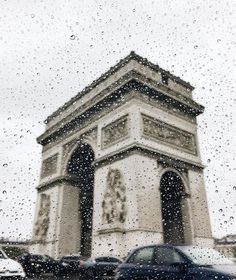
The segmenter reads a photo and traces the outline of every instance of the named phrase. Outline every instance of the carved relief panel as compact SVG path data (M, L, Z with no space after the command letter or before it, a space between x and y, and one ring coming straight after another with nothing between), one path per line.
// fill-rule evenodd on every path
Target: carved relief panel
M111 145L116 143L121 140L122 140L128 136L129 134L128 119L128 115L127 115L123 117L110 124L109 124L103 128L102 129L102 148L105 148Z
M103 216L103 224L109 224L124 223L126 219L127 212L126 199L126 193L125 186L122 173L119 169L109 169L107 177L106 185L106 189L104 195L103 202L102 200Z
M44 160L42 164L41 178L44 178L55 173L56 173L57 169L58 154L56 154Z
M156 141L158 140L159 141L176 147L190 153L197 154L196 144L195 140L195 136L193 134L173 126L161 121L145 115L142 115L143 127L143 135Z
M50 195L42 194L41 193L40 200L40 206L36 222L34 226L34 238L35 240L44 241L46 240L47 233L48 231L50 216Z

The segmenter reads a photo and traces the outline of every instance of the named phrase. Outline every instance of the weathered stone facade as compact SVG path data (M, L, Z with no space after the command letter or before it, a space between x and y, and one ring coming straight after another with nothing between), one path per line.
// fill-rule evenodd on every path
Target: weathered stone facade
M37 140L43 147L43 156L42 173L38 190L38 201L36 207L36 221L41 210L40 199L43 194L50 197L50 220L41 239L36 238L38 234L34 233L32 250L58 257L66 254L83 252L91 242L91 251L86 254L99 255L113 253L111 254L123 256L135 246L156 243L163 243L165 234L163 227L163 202L161 198L165 186L162 182L163 175L171 172L181 181L182 192L177 206L182 214L181 229L184 243L213 246L206 195L204 185L203 168L199 152L196 117L203 112L203 107L192 99L192 86L139 56L132 53L108 71L108 72L46 119L46 130ZM93 202L92 214L84 208L89 200ZM92 234L88 236L90 229L83 226L91 218ZM88 220L82 220L82 213L87 213ZM88 176L82 176L88 171ZM161 79L164 73L165 80Z

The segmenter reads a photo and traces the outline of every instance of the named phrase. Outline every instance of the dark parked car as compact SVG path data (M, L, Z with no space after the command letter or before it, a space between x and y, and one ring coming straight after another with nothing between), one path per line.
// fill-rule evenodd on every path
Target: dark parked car
M144 280L148 279L153 280L157 279L160 280L236 280L236 265L231 261L214 249L203 248L195 246L189 246L153 245L151 246L147 246L136 249L129 255L125 262L118 267L115 279L118 280Z
M21 264L26 274L27 275L38 274L47 273L51 273L56 274L59 269L59 265L58 261L54 260L54 259L47 255L33 254L24 254L22 255L17 257L17 261Z
M84 271L85 258L79 255L69 255L61 258L59 262L59 270L57 274L70 274L75 273L82 274Z
M97 258L92 258L88 259L85 263L85 267L86 271L85 270L86 279L90 280L97 279L114 279L115 273L115 271L118 266L118 265L122 263L122 260L116 257L95 257Z

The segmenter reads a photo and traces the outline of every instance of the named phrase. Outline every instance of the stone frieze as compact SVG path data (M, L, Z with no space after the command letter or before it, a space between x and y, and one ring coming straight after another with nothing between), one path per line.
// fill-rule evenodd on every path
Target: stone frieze
M107 125L106 127L102 128L102 148L106 148L106 147L118 142L119 141L127 137L129 132L128 123L128 116L125 116L121 118L112 123Z
M178 148L191 153L196 154L197 154L195 139L194 135L188 132L175 127L159 120L149 117L145 115L142 115L143 125L143 135L152 139L163 142L163 143L172 145Z
M56 173L57 169L58 154L56 154L44 160L42 164L41 178L43 178L53 174Z

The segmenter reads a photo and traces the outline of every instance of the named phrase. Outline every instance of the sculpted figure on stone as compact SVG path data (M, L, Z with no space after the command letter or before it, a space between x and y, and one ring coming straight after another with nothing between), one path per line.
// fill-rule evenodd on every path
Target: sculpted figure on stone
M36 240L40 240L42 241L46 239L46 237L49 225L50 204L50 196L45 194L41 194L40 208L38 213L38 217L34 227L34 236Z
M107 184L106 189L104 194L104 198L102 203L103 213L103 222L106 224L117 223L124 223L126 218L127 212L126 204L125 187L123 180L123 177L119 169L109 169L107 177Z

